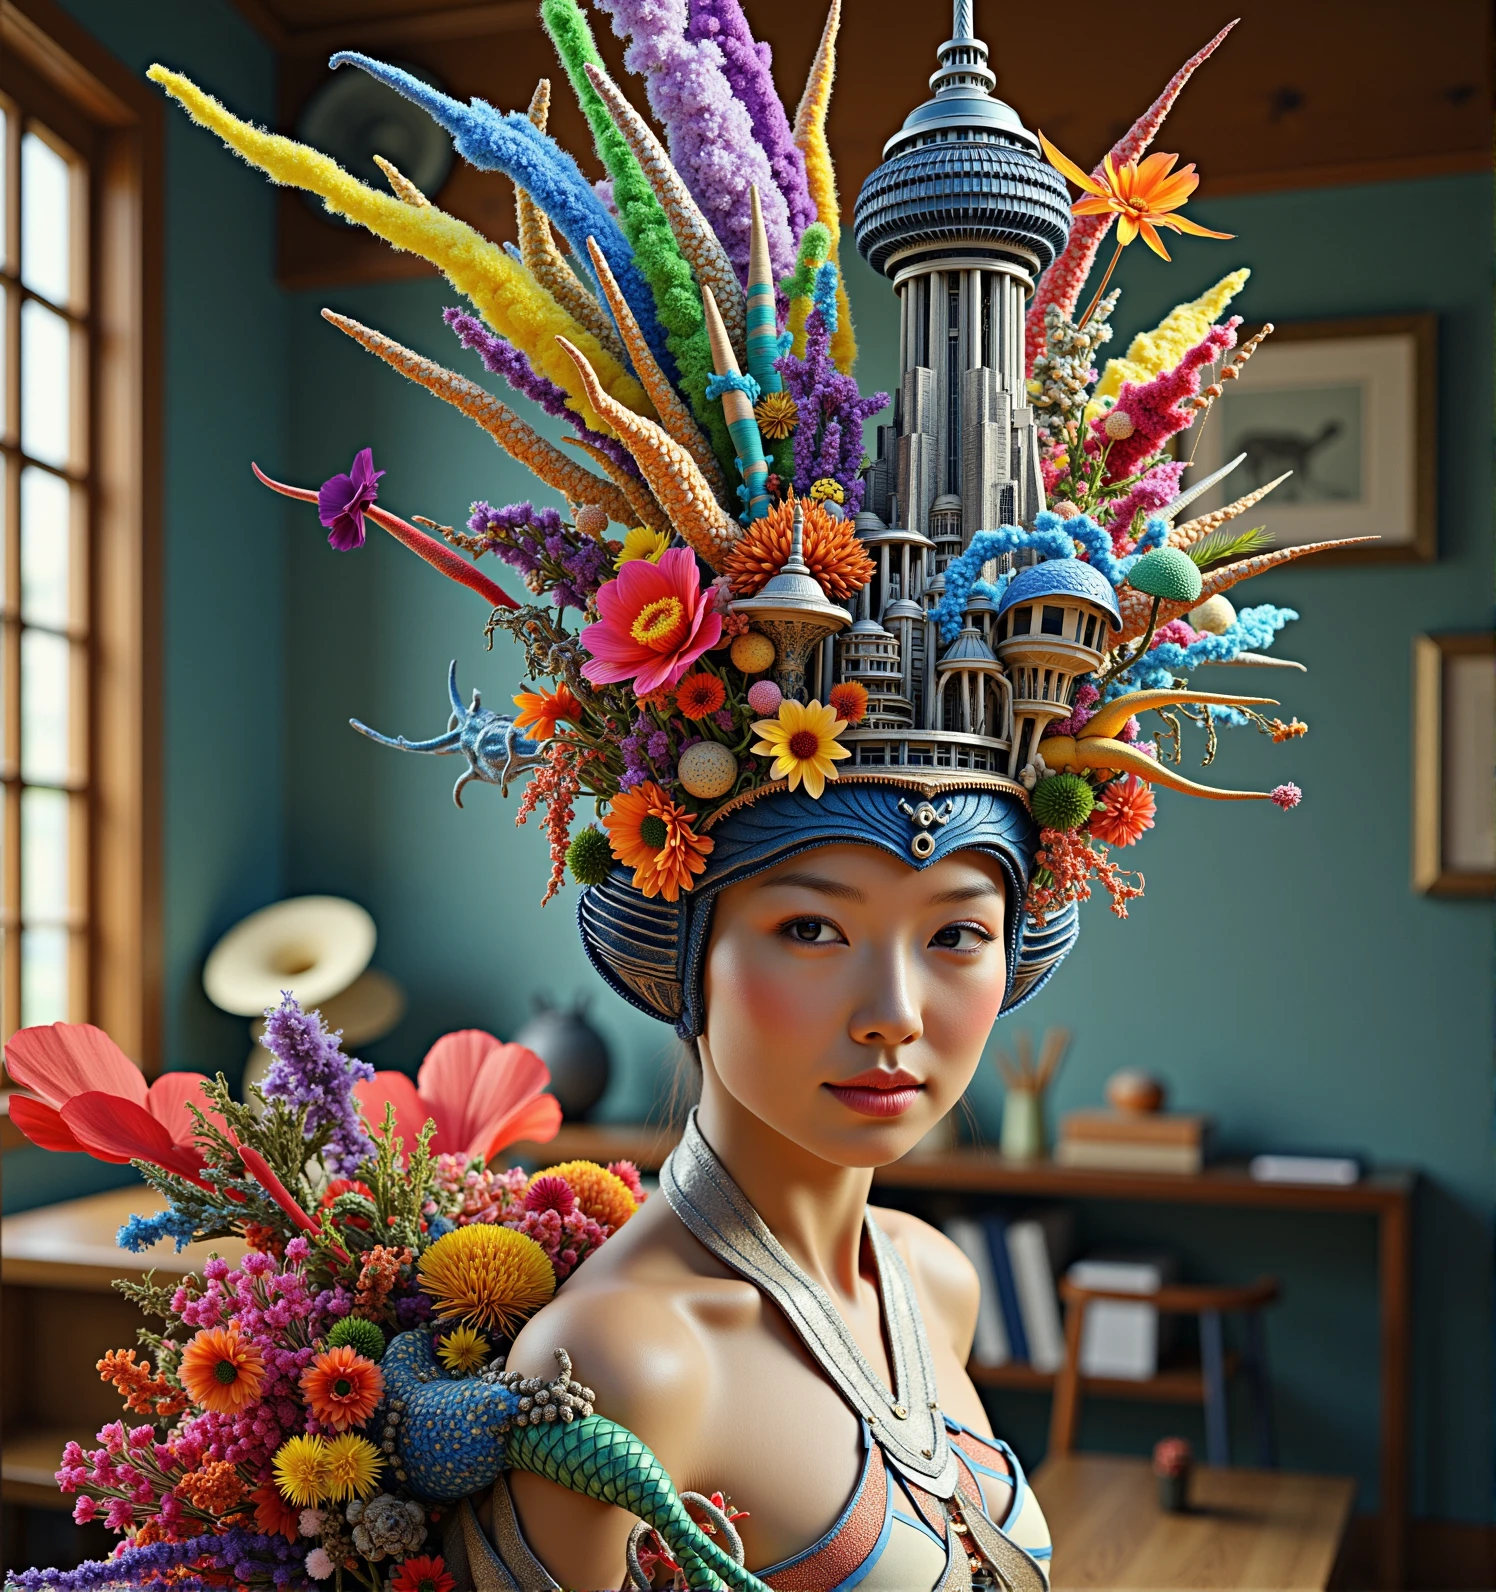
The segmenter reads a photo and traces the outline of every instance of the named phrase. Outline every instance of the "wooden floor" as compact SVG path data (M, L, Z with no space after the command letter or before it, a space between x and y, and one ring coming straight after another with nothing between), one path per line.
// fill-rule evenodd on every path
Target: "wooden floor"
M1192 1480L1190 1512L1168 1515L1158 1508L1156 1479L1147 1460L1098 1455L1069 1455L1041 1466L1032 1481L1053 1537L1052 1592L1086 1588L1146 1589L1150 1592L1322 1592L1328 1585L1349 1519L1355 1485L1349 1479L1254 1470L1197 1468Z

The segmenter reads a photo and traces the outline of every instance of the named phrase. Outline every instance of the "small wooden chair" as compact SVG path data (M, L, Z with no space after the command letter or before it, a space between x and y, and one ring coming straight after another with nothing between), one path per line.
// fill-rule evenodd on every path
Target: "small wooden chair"
M1259 1466L1276 1469L1277 1461L1268 1390L1266 1347L1261 1310L1278 1299L1282 1290L1277 1278L1266 1276L1240 1287L1172 1284L1146 1294L1090 1289L1061 1278L1058 1291L1066 1306L1066 1358L1055 1379L1048 1456L1072 1453L1079 1422L1081 1396L1086 1386L1147 1400L1154 1384L1158 1398L1204 1403L1207 1464L1224 1467L1230 1463L1227 1399L1228 1377L1239 1367L1248 1375ZM1157 1379L1129 1384L1082 1376L1079 1360L1088 1305L1101 1300L1148 1304L1163 1314L1198 1316L1201 1353L1199 1373L1163 1372ZM1247 1349L1240 1356L1225 1351L1222 1317L1230 1312L1244 1315Z

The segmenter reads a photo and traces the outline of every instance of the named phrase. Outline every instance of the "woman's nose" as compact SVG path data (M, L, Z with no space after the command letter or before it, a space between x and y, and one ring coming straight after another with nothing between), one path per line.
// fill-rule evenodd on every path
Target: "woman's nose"
M868 960L866 972L867 986L852 1018L850 1034L857 1043L877 1047L898 1047L914 1042L923 1035L923 1023L918 992L918 979L906 953L893 948L887 954Z

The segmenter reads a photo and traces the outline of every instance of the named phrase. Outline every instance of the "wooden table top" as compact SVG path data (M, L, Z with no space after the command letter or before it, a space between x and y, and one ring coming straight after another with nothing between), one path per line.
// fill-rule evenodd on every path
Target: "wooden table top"
M0 1276L6 1284L107 1291L116 1277L136 1277L153 1269L163 1281L198 1270L214 1252L235 1263L245 1252L243 1241L233 1237L192 1244L178 1254L173 1241L166 1240L137 1256L116 1247L115 1234L132 1214L151 1214L163 1208L165 1200L148 1186L138 1184L6 1217L0 1224Z
M1249 1469L1197 1467L1191 1480L1191 1512L1168 1515L1157 1506L1157 1483L1148 1460L1106 1455L1072 1454L1042 1465L1032 1480L1054 1542L1052 1592L1086 1588L1147 1589L1151 1592L1225 1592L1321 1592L1328 1584L1351 1511L1355 1485L1350 1479Z

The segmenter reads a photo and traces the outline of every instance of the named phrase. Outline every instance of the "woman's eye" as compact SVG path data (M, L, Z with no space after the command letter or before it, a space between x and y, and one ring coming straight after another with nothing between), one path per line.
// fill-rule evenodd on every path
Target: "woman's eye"
M828 944L842 942L842 937L834 924L827 920L815 918L801 918L792 921L784 926L781 932L794 941L803 944Z
M983 945L991 942L994 937L989 931L979 925L969 924L953 924L941 929L932 937L931 945L936 948L968 952L976 951Z

